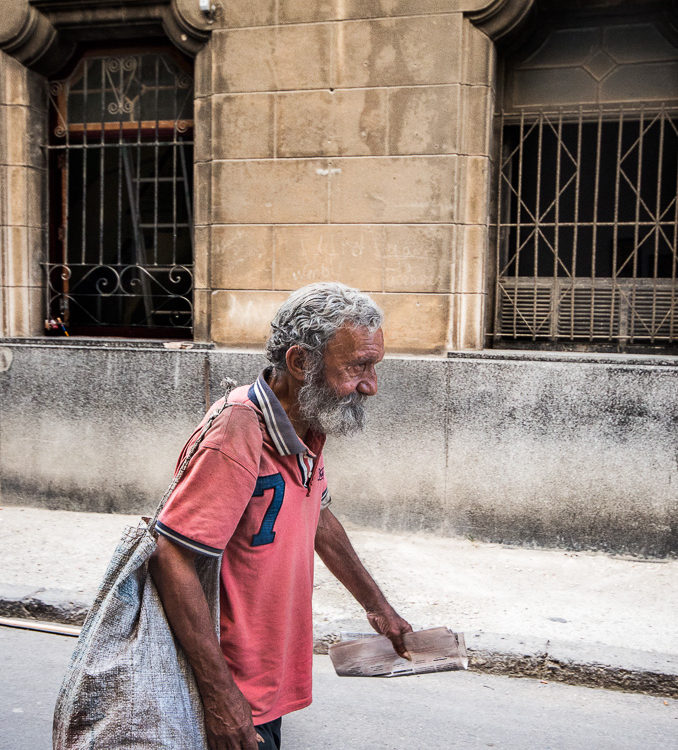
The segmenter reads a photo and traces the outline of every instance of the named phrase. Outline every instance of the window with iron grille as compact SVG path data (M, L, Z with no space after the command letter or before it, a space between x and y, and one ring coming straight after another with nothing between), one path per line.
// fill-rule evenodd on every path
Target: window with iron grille
M608 344L616 347L670 345L678 343L677 241L678 237L678 49L654 22L616 22L553 30L533 55L507 68L502 110L498 113L500 144L498 151L494 342L499 345L517 342L538 344L578 343Z
M46 264L47 319L61 323L55 330L84 335L152 336L190 338L193 324L193 228L192 224L193 118L193 84L190 67L171 51L119 51L109 54L87 53L67 79L49 82L50 114L50 262Z

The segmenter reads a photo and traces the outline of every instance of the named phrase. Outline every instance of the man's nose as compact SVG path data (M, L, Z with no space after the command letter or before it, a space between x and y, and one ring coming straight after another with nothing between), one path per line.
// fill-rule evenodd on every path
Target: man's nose
M377 381L377 375L375 369L372 367L361 379L357 387L357 391L365 395L371 396L376 395L378 390Z

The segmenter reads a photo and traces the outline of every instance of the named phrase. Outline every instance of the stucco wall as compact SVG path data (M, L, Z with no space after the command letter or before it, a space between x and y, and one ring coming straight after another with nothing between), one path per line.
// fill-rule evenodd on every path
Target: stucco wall
M373 401L369 428L358 438L329 441L327 460L335 511L342 517L368 525L393 529L426 530L499 542L580 547L660 555L678 552L678 358L519 354L483 353L440 358L388 358L380 367L380 395ZM207 403L219 396L219 382L227 374L244 383L252 379L264 361L260 354L198 347L184 351L168 350L159 344L33 342L0 341L0 502L107 511L139 512L151 509L166 485L179 449Z

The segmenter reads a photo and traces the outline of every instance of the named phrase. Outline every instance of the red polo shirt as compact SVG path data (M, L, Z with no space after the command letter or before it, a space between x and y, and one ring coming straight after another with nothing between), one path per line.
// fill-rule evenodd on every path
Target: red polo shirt
M174 542L205 555L223 556L221 579L221 647L236 682L251 706L255 724L265 723L311 703L312 635L311 601L313 584L314 542L320 509L329 503L322 454L324 435L309 433L306 444L298 438L286 414L266 382L266 373L262 373L254 384L234 390L228 400L236 405L217 417L160 516L156 530ZM178 463L199 434L206 417L185 445Z

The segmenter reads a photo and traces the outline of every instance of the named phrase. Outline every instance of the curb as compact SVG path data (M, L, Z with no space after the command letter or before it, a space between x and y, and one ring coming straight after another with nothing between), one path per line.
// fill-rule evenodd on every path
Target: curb
M678 699L678 655L666 654L629 649L618 649L602 644L558 642L482 632L465 633L470 671L513 677L523 677L596 688L612 689ZM314 636L314 654L327 654L329 645L340 640L339 633L347 627L337 627L335 632L325 632Z
M678 699L678 674L672 670L660 671L634 670L598 662L580 662L569 659L560 659L546 652L537 656L529 655L521 656L493 651L469 649L469 669L478 672L515 677L527 677L595 688L612 689Z
M612 689L678 699L678 655L611 647L605 644L587 643L573 643L534 639L522 639L515 636L478 632L465 634L469 658L469 671L514 677L524 677L596 688ZM70 625L80 625L84 622L91 599L84 601L86 595L75 595L59 590L40 589L29 592L19 589L7 591L7 586L0 596L0 616L4 617L53 622ZM323 631L314 633L314 654L327 654L330 645L340 640L340 632L346 630L346 622L323 623Z
M60 623L70 625L83 625L85 618L94 596L88 598L84 593L76 595L59 589L35 589L27 592L25 588L4 586L0 598L0 616L14 618L34 619Z

